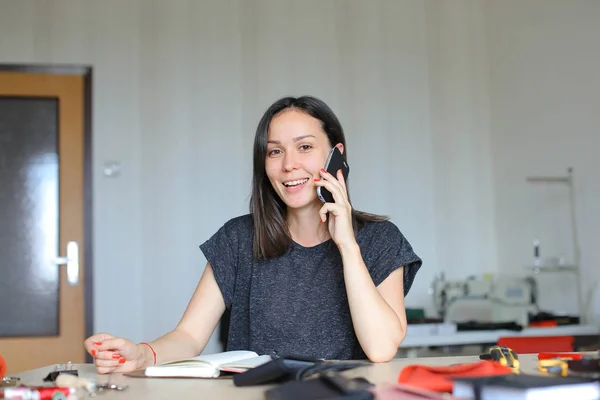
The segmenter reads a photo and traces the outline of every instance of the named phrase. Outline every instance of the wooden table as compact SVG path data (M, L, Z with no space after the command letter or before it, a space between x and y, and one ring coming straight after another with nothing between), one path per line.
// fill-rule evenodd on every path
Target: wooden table
M264 391L271 386L264 385L260 386L239 388L234 386L231 379L193 379L137 378L127 377L120 374L100 375L95 372L95 367L91 364L81 364L74 367L79 370L79 376L86 377L101 382L106 382L109 378L112 383L129 385L129 388L122 392L108 391L96 397L98 400L127 399L197 399L201 398L210 399L264 399ZM461 356L459 357L435 357L395 359L387 363L380 363L344 372L348 376L354 377L361 376L376 384L387 382L395 382L402 368L410 364L439 365L476 362L480 360L475 356ZM12 375L21 378L23 384L35 385L42 383L43 377L54 370L54 366L49 366ZM537 355L533 354L520 355L521 371L528 373L537 373Z

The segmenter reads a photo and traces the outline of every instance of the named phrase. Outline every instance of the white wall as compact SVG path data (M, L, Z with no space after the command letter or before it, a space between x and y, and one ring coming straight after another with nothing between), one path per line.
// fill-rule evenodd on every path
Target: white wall
M442 270L454 277L495 270L500 263L521 261L526 246L511 237L509 220L522 217L513 215L506 186L528 173L547 171L541 163L526 164L528 151L521 150L521 169L498 156L513 157L512 146L532 147L529 138L520 143L516 132L527 133L512 120L529 102L511 104L510 88L523 90L524 81L511 82L510 66L498 70L498 62L512 51L509 46L489 50L487 46L499 44L507 33L502 19L516 16L520 2L484 6L480 1L261 1L152 1L148 0L60 1L45 2L0 0L0 62L91 64L94 68L94 224L95 328L138 340L151 340L176 325L206 263L198 247L228 219L246 212L250 187L252 138L258 119L269 104L283 95L313 94L326 100L339 115L347 133L351 167L351 192L356 208L390 215L425 260L406 305L432 307L427 289L434 274ZM103 163L113 160L122 163L122 174L115 179L102 176ZM588 217L580 217L592 227L593 197L587 197ZM587 171L588 183L594 179L589 164L576 170ZM592 129L595 116L590 115L585 130ZM547 163L560 172L554 156ZM524 77L536 75L532 65ZM506 142L505 134L514 135L514 142ZM573 91L570 103L580 101ZM213 341L207 350L217 349Z
M470 274L492 273L496 271L496 232L494 210L494 186L492 178L491 135L489 116L488 62L483 21L483 3L479 1L431 1L427 5L430 103L430 117L434 175L433 186L436 250L440 268L449 279L461 279Z
M567 261L574 259L568 215L568 193L566 186L525 184L525 176L553 175L564 176L568 167L574 167L577 224L580 239L582 278L586 294L597 285L600 278L600 247L596 244L600 227L600 158L598 154L600 147L600 32L600 1L503 0L487 2L485 11L490 65L491 123L493 130L493 174L496 190L497 241L500 270L522 271L524 265L532 263L532 239L540 237L542 257L565 256ZM541 301L546 308L555 311L576 312L576 303L573 298L574 278L568 274L540 276ZM589 298L591 320L600 321L600 289L596 289L595 297Z

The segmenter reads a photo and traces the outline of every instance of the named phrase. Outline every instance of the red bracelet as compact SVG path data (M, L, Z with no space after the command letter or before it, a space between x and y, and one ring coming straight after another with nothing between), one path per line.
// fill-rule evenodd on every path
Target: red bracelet
M150 344L146 342L140 342L140 344L143 344L149 347L153 354L154 361L154 365L156 365L157 358L157 354L156 353Z

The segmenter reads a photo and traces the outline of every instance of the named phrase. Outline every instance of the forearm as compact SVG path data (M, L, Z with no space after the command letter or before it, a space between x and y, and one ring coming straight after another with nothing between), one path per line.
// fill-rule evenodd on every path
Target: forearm
M156 364L184 358L195 357L203 351L220 319L225 309L225 305L222 295L214 277L211 265L207 263L204 273L181 320L175 329L150 343L150 345L156 354ZM154 364L154 356L149 346L138 344L138 354L141 354L141 365L137 368L141 368Z
M380 294L375 286L364 262L358 244L353 244L347 248L340 248L343 263L344 277L351 316L355 332L361 346L370 360L376 362L384 362L390 360L396 354L398 346L405 336L405 330L398 315Z
M156 354L156 364L184 358L195 357L205 348L206 343L201 343L192 336L183 330L178 328L162 336L154 341L149 343ZM154 355L148 346L144 344L138 344L139 352L143 355L144 364L141 368L154 364Z

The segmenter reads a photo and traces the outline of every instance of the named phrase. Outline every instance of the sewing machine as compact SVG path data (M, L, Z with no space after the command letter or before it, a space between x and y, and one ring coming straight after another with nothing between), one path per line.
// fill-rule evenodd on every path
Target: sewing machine
M514 322L523 326L527 326L529 321L529 312L537 309L537 286L535 280L529 277L507 277L486 275L482 276L472 276L462 280L450 281L445 279L444 273L434 279L430 292L433 297L433 301L440 318L447 322L462 322L466 321L489 322Z

